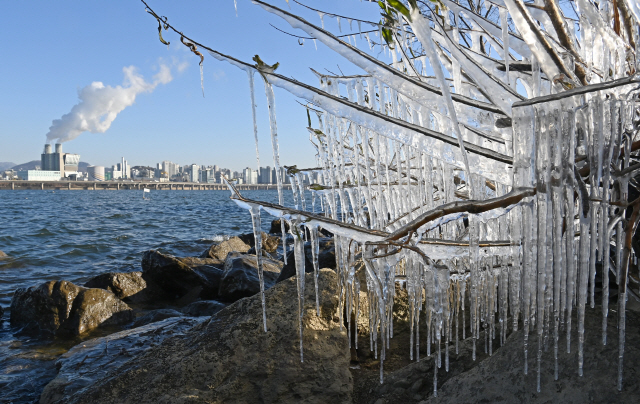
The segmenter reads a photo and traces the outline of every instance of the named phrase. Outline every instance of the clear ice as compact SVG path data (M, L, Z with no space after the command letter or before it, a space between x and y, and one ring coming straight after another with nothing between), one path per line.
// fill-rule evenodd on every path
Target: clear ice
M460 338L472 338L474 360L478 349L493 355L494 341L505 344L509 330L523 329L524 374L535 368L538 392L545 387L541 375L546 348L551 347L555 380L559 378L559 350L570 352L573 337L579 375L586 369L585 344L607 343L607 319L615 312L618 322L618 389L622 389L627 298L635 298L638 286L629 275L636 258L630 242L640 219L640 203L628 208L630 187L635 187L637 149L633 135L640 129L639 82L640 7L636 1L622 0L615 11L611 2L571 0L573 17L558 16L519 0L490 0L481 8L476 0L464 4L442 0L448 18L423 3L385 26L372 22L374 34L363 33L357 18L358 30L368 42L346 42L324 25L325 12L319 12L321 26L260 0L252 2L316 39L364 71L361 75L343 76L315 73L319 83L312 86L266 70L259 71L265 80L274 163L277 170L279 204L248 200L233 189L232 200L251 211L257 243L260 237L260 208L281 219L285 258L286 252L285 222L289 222L295 257L299 310L300 355L303 360L304 236L308 231L314 275L316 315L320 313L318 282L319 229L333 232L339 284L340 324L351 334L360 312L368 318L368 337L375 356L380 359L380 382L384 381L384 363L393 333L395 287L407 289L410 333L409 358L418 361L424 352L434 360L433 393L437 396L437 371L449 371L449 349L458 350ZM284 207L273 86L283 89L319 111L317 126L308 128L318 166L293 172L289 179L294 193L294 206ZM585 315L601 300L602 336L597 341L585 340ZM253 66L210 49L209 54L249 72L254 120ZM305 177L313 181L311 212L305 200ZM610 296L609 282L617 282L620 298ZM391 46L384 43L383 28L394 33ZM369 304L365 310L360 304L360 294L366 294ZM498 12L485 13L489 2ZM596 281L602 279L602 292L597 292Z

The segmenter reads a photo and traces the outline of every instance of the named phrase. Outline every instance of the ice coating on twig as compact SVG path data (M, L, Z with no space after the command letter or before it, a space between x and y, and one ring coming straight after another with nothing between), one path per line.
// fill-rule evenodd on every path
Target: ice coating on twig
M510 315L512 328L524 327L523 353L526 374L535 352L537 389L541 390L542 348L553 343L554 379L559 377L558 351L565 331L567 352L571 349L571 332L578 332L578 374L591 365L584 360L585 327L586 306L596 304L596 275L602 274L602 343L606 343L610 276L618 283L618 389L622 388L626 301L630 264L635 259L629 243L638 221L621 212L637 209L628 205L630 180L638 168L630 167L636 154L632 134L638 131L638 101L635 50L625 42L631 39L624 26L613 36L609 7L598 8L586 1L578 0L578 21L567 19L564 27L554 25L546 10L525 6L522 0L496 0L499 18L483 17L465 6L444 0L456 17L452 24L431 13L435 27L425 18L413 13L412 25L388 27L395 38L393 50L383 44L380 57L393 59L390 65L358 49L355 41L346 43L327 31L262 1L254 1L319 40L367 72L356 77L318 74L319 87L307 85L269 71L261 71L266 81L274 156L279 171L273 84L304 100L318 110L318 126L307 128L317 153L317 167L299 170L290 177L296 208L245 199L234 190L234 202L253 211L254 205L292 224L297 282L304 282L304 247L301 235L309 230L318 312L318 226L333 233L339 283L340 323L353 333L352 317L361 311L359 296L365 288L370 303L366 311L370 346L380 360L380 380L392 336L395 290L406 289L409 300L410 358L420 361L420 345L426 342L428 354L434 353L434 391L437 395L437 368L449 368L448 344L471 335L475 347L492 355L495 338L505 343ZM251 73L256 67L211 50L211 55ZM304 176L313 180L312 212L306 212ZM525 95L514 92L518 80L531 100L513 103ZM428 77L427 56L442 75ZM407 60L420 42L429 52ZM638 6L624 1L633 18ZM446 95L451 80L456 93ZM428 333L419 335L421 319ZM566 38L580 44L575 50ZM305 287L298 283L300 299ZM517 30L506 27L511 19Z

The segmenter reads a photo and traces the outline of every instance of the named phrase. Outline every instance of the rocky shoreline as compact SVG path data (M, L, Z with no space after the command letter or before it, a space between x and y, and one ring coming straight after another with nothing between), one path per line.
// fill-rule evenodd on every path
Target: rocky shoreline
M511 332L502 348L497 340L477 340L477 359L472 359L472 340L468 338L439 347L433 345L429 353L425 337L420 348L421 361L409 360L409 328L406 292L397 286L394 308L394 331L384 364L384 384L380 384L380 362L369 345L366 281L361 280L360 311L350 335L345 324L339 324L339 297L332 235L326 233L320 244L320 315L316 313L313 265L305 261L306 285L304 304L303 362L299 361L298 306L293 256L288 257L286 266L278 249L281 242L280 225L274 222L270 233L262 233L267 332L263 331L262 308L253 234L244 234L212 245L197 257L174 257L151 249L143 254L140 272L99 274L80 286L60 279L14 292L9 320L16 335L45 339L74 339L101 329L102 337L85 340L56 359L57 376L44 387L39 403L206 403L252 402L303 403L490 402L638 402L640 387L633 381L638 374L634 364L640 361L640 314L628 311L625 362L625 387L621 393L616 390L617 358L617 327L610 317L608 345L601 345L600 310L587 308L587 324L584 377L578 377L576 346L570 354L561 342L563 363L576 365L562 367L558 381L553 380L553 347L543 354L542 392L536 393L535 363L530 359L528 376L523 373L522 331ZM439 356L438 397L434 396L434 358ZM486 346L493 343L492 355L487 354ZM430 331L422 326L419 334L425 336ZM6 319L0 306L0 319Z

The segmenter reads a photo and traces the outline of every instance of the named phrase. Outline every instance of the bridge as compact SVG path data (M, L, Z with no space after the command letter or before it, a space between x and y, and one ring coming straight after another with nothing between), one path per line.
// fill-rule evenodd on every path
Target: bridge
M194 191L217 190L228 190L227 186L223 184L211 183L172 182L136 181L35 181L11 180L0 180L0 190L142 190L146 188L153 190L187 190ZM241 184L236 187L241 190L277 190L277 184ZM283 184L284 189L290 189L290 184Z

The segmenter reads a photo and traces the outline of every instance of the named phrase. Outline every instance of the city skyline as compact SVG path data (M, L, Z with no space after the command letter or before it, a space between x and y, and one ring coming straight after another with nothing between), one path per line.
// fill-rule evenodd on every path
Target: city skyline
M185 162L212 162L238 170L248 166L257 168L256 156L247 146L254 145L249 86L246 73L206 55L204 63L204 98L200 85L199 59L181 44L178 36L167 33L165 38L172 43L168 49L158 41L156 20L144 11L144 4L137 2L119 4L72 1L62 5L49 2L2 4L3 25L6 36L0 73L0 93L12 95L0 101L0 162L23 163L36 160L49 129L82 101L79 92L96 87L127 89L127 77L138 77L150 84L164 67L170 72L171 80L166 76L150 91L138 93L134 103L121 110L104 133L83 133L65 144L66 149L83 156L83 161L107 167L124 154L137 164L151 166L164 159ZM269 23L285 30L286 23L249 2L238 1L237 18L233 1L217 2L195 2L189 11L177 3L157 0L150 4L193 38L248 62L257 54L268 63L279 62L281 74L314 84L318 80L308 67L321 66L331 71L358 74L362 72L324 47L309 40L298 46L298 40L275 30ZM296 98L275 88L281 163L301 166L314 159L314 150L308 140L306 112ZM261 78L255 75L255 82L260 160L261 166L273 163L266 102ZM359 2L349 4L333 1L326 6L345 14L362 14L363 8ZM320 23L318 14L290 4L313 23ZM378 19L378 5L364 3L373 21ZM24 43L39 44L38 56L24 47ZM337 28L336 21L325 19L328 27ZM349 29L343 24L343 32L355 32L358 28ZM34 56L48 63L32 63Z

